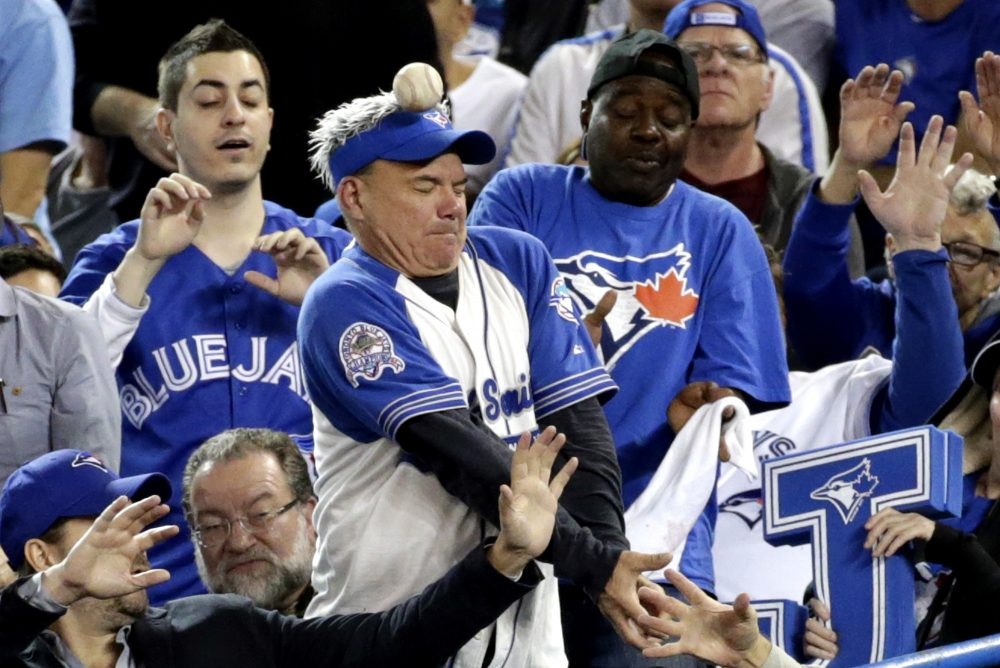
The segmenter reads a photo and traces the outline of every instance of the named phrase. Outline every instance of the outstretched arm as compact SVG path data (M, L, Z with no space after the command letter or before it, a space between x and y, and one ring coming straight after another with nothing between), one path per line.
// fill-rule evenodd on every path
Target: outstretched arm
M657 647L644 649L643 654L649 657L665 657L690 654L712 663L727 667L762 666L768 657L779 650L773 648L770 641L759 632L756 612L750 604L748 594L740 594L733 606L723 604L711 598L676 570L666 570L667 578L690 603L686 603L656 590L640 589L640 598L650 613L640 618L640 623L651 632L671 641ZM788 665L799 665L789 659Z
M947 211L950 193L971 162L972 156L966 153L948 170L957 135L955 127L943 128L943 118L934 115L916 153L913 127L905 123L900 134L900 145L894 178L886 190L882 193L864 171L861 176L864 195L869 207L892 237L893 261L896 276L895 333L892 368L888 384L873 404L872 424L875 434L922 424L961 382L965 374L964 345L947 265L947 257L942 247L941 228Z

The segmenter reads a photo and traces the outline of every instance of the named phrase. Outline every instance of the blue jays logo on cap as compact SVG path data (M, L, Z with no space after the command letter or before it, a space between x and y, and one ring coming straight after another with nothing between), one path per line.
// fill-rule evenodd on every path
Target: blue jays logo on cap
M28 540L40 537L61 518L94 518L121 495L136 500L157 494L163 502L168 501L172 491L169 480L160 472L122 478L107 468L99 458L86 451L63 449L44 454L18 468L9 476L0 493L0 546L9 558L11 566L17 570L24 561L24 546Z
M108 470L100 459L88 452L81 452L76 455L71 463L71 467L75 468L82 466L92 466L102 471L107 473Z
M422 112L396 111L383 118L377 125L352 137L332 153L329 160L330 171L336 183L346 176L354 174L379 159L402 162L419 162L431 160L445 153L452 152L458 155L464 164L486 164L495 157L496 147L491 137L486 133L478 130L462 131L454 130L447 116L437 109Z
M451 124L448 118L438 110L433 110L423 114L423 118L435 123L444 129L451 129Z

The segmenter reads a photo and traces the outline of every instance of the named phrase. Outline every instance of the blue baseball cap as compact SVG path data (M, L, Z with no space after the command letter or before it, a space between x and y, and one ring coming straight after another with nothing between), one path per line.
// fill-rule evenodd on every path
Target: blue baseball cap
M687 28L697 26L719 26L739 28L751 35L757 43L764 57L768 56L766 34L758 13L755 7L745 0L684 0L670 11L665 21L663 32L674 40ZM738 11L737 15L721 12L695 12L697 8L713 3L728 5Z
M170 498L172 489L169 479L160 472L120 478L99 459L89 452L66 449L47 453L18 468L7 480L0 494L0 544L14 569L19 568L24 561L24 546L29 539L40 537L60 519L78 517L95 517L121 495L137 500L156 494L164 501Z
M330 169L335 182L339 182L343 177L354 174L378 159L405 162L419 162L430 160L448 152L455 152L464 164L485 164L492 160L496 152L496 146L489 134L479 130L456 131L447 116L436 108L420 112L396 111L383 118L377 125L352 137L331 154L329 161Z

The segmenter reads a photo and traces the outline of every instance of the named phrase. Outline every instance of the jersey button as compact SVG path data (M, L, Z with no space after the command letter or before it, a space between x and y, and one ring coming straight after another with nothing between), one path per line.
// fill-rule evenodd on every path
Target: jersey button
M241 386L239 390L239 395L241 396L245 396L248 392L248 388L245 386Z
M239 285L232 285L230 288L230 292L233 294L237 294L241 292L241 286Z

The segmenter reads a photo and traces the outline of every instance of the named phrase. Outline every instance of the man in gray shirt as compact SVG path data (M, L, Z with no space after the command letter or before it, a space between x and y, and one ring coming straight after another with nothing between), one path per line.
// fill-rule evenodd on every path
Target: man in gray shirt
M76 306L9 285L0 278L0 485L21 464L51 450L78 447L80 443L95 444L93 451L111 469L118 471L120 458L121 418L116 387L107 347L93 317Z

